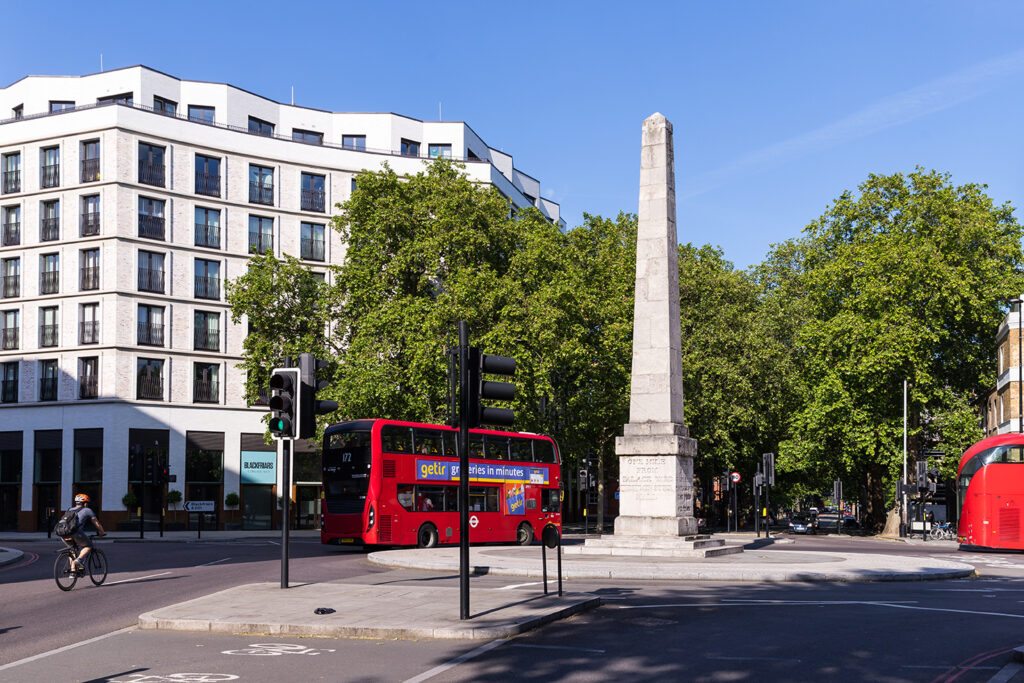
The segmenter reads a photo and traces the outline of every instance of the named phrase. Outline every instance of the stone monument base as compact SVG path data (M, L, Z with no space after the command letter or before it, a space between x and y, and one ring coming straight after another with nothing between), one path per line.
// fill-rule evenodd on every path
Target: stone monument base
M597 538L588 538L584 545L564 546L562 551L567 554L660 557L693 558L705 558L744 552L742 546L726 546L723 539L715 539L708 535L679 536L675 535L656 536L646 535L638 536L620 535L617 529L616 535Z
M667 517L633 516L619 515L614 521L614 535L637 536L691 536L698 533L697 520L693 517Z

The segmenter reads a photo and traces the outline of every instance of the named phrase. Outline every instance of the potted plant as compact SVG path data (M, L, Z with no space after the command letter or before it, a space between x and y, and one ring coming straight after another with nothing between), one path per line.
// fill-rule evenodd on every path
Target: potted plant
M128 513L128 523L131 520L133 512L137 509L138 503L138 499L134 491L129 489L126 494L122 497L121 501ZM139 520L140 526L142 523L142 519L140 515Z
M237 513L237 509L240 501L239 496L236 492L230 492L225 496L224 503L226 509L230 510L229 514L231 519L230 525L233 529L236 525L235 518Z
M177 510L176 506L181 502L183 496L181 491L173 489L167 492L166 497L166 501L169 506L171 506L175 513L174 518L174 522L177 523Z

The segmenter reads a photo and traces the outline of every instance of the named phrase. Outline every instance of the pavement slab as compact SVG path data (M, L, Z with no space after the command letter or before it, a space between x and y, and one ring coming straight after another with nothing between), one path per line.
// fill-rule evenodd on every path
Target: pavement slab
M244 585L142 614L138 621L140 629L246 634L387 638L490 639L508 637L600 605L601 599L595 595L576 593L522 596L511 595L506 591L475 589L470 594L470 620L460 620L460 593L458 588L436 587L399 587L338 583L296 584L286 590L271 582ZM313 611L321 607L334 609L335 613L318 615Z

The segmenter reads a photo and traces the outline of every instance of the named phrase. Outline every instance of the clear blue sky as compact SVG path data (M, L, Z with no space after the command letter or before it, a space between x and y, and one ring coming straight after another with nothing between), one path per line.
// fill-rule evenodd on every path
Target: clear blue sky
M489 144L513 154L518 168L540 179L546 195L560 203L569 226L580 224L584 212L609 216L636 211L641 121L657 110L674 122L679 240L715 244L741 269L762 260L770 245L795 236L845 189L853 189L871 173L907 172L919 165L952 173L953 181L986 183L994 200L1021 206L1024 186L1024 4L1017 2L880 1L588 2L374 2L274 3L181 2L176 4L51 2L44 5L7 0L2 7L5 26L0 81L5 85L29 74L77 75L98 71L101 52L107 69L141 63L181 78L226 82L287 103L293 85L297 104L337 111L389 111L434 120L441 100L444 119L467 121Z

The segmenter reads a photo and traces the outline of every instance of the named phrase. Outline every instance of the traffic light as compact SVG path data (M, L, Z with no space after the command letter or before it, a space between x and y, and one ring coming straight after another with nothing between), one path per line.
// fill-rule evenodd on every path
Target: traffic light
M144 482L156 482L156 460L154 454L148 453L145 457L145 463Z
M155 476L156 475L155 483L166 483L170 481L169 468L165 465L161 465L156 468Z
M765 483L769 486L775 486L775 453L764 453L762 457L763 459L763 466L762 468L765 475Z
M330 385L327 380L317 380L317 371L328 366L328 361L317 359L312 353L301 353L299 357L299 367L300 377L298 423L297 438L311 438L316 435L316 415L334 412L339 408L336 401L316 398L316 392Z
M514 415L512 409L487 407L480 404L482 400L512 401L515 396L515 387L512 383L484 380L482 375L489 374L512 377L515 373L517 363L511 358L481 353L477 347L470 347L469 352L468 372L469 408L469 425L474 427L484 424L508 426L513 425Z
M272 394L268 404L272 414L269 421L269 429L273 438L286 439L296 438L296 426L301 418L301 408L297 394L300 372L298 368L278 368L273 370L269 384Z
M916 463L916 478L915 478L918 490L923 491L928 490L927 473L928 468L926 460L917 460Z

